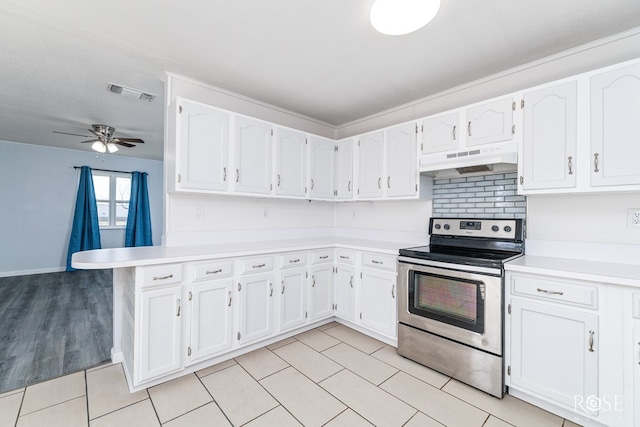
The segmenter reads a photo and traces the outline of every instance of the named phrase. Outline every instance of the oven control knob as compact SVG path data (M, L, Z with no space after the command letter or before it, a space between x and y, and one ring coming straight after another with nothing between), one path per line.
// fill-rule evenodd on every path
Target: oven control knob
M499 227L497 225L493 225L491 229L493 230L491 231L497 232L499 231Z
M444 227L445 230L449 230L450 229L450 225L449 224L445 224Z
M435 224L435 229L440 229L441 227L441 225L439 224Z
M512 228L511 226L505 226L504 229L504 231L508 233L511 232Z

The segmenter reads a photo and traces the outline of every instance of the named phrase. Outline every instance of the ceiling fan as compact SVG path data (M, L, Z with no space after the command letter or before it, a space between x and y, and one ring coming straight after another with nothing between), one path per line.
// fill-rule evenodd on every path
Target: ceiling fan
M118 151L117 145L123 146L128 148L135 147L135 144L144 143L143 139L135 138L114 137L115 128L110 126L99 124L93 124L92 129L88 129L94 136L83 135L57 131L53 131L53 133L83 137L92 139L80 142L82 143L92 143L91 149L104 154L107 150L111 153Z

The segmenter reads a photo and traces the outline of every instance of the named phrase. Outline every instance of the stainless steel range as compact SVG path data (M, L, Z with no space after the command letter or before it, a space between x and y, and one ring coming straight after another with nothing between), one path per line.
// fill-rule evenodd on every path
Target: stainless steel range
M487 219L431 218L429 226L430 246L401 249L398 261L398 353L497 397L502 398L505 393L503 359L504 263L524 254L524 224L522 219Z

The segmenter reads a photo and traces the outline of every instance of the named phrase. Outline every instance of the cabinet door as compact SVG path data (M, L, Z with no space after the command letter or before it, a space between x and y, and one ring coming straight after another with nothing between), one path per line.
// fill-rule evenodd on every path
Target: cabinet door
M513 108L514 106L512 98L507 98L471 108L467 110L467 146L473 146L499 142L511 141L514 133L513 124Z
M417 192L417 156L416 125L413 123L403 125L394 127L387 130L386 147L386 164L387 170L386 187L387 185L386 193L388 197L405 196L414 196Z
M235 156L236 167L235 174L235 190L240 192L257 193L269 193L272 187L271 182L272 127L267 123L245 117L237 116L235 122L235 141L236 145Z
M361 318L362 324L382 334L393 337L397 336L396 280L396 274L367 269L363 269L360 289L361 297Z
M338 264L335 285L335 315L346 320L353 321L354 319L354 308L355 294L354 285L355 277L354 279L355 272L353 266Z
M330 140L317 137L310 137L310 163L309 186L309 193L310 197L320 199L334 199L334 191L335 141Z
M634 427L640 427L640 322L635 321L633 327L633 339L632 343L633 353L633 395L633 410L634 412L632 416L634 421Z
M384 131L380 131L361 136L359 140L359 189L358 194L360 198L381 198L383 195L383 173Z
M181 285L167 288L140 292L140 301L139 320L141 345L138 353L139 369L139 382L143 382L181 369L181 313L182 309L181 294Z
M307 301L306 297L307 267L281 271L280 276L280 283L281 287L280 292L280 331L285 331L304 324L307 318Z
M310 314L311 320L315 320L332 316L333 312L332 306L333 302L332 294L333 282L333 264L323 264L312 267L311 272L311 276Z
M200 361L232 347L232 313L232 292L233 284L232 279L225 279L200 283L193 285L189 292L191 308L190 313L190 342L187 353L188 357L188 364Z
M336 158L335 177L336 197L339 199L351 199L353 196L353 164L354 160L353 153L353 139L345 139L347 140L342 140L337 143Z
M592 76L591 85L591 186L640 184L640 168L637 163L640 158L640 143L638 143L638 119L640 115L640 63Z
M238 339L241 345L263 338L270 336L273 332L273 300L274 298L273 273L265 273L247 276L241 279L239 289L239 307L240 329Z
M183 189L214 190L223 191L227 189L228 157L229 117L228 113L205 105L184 100L179 100L178 138L179 165L177 187Z
M423 155L459 149L459 134L460 112L448 114L425 119L421 124L422 136L421 152Z
M563 84L524 94L523 153L523 189L572 188L576 186L576 163L577 121L577 84L575 80Z
M511 344L511 386L543 396L552 402L572 410L586 408L587 404L576 407L576 398L586 402L589 396L598 396L598 363L599 345L598 316L594 314L532 301L513 298L511 303L512 307L510 340ZM596 412L588 412L592 415L597 416Z
M303 198L306 194L305 184L306 178L307 146L307 139L305 134L291 130L281 128L276 130L276 178L275 193L281 195L299 196Z

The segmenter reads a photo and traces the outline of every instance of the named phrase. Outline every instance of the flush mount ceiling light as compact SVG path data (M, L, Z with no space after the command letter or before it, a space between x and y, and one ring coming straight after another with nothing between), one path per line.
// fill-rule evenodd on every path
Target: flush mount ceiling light
M371 23L376 30L384 34L391 35L401 35L413 32L423 27L433 19L439 10L440 4L440 0L376 0L371 8L370 17Z

